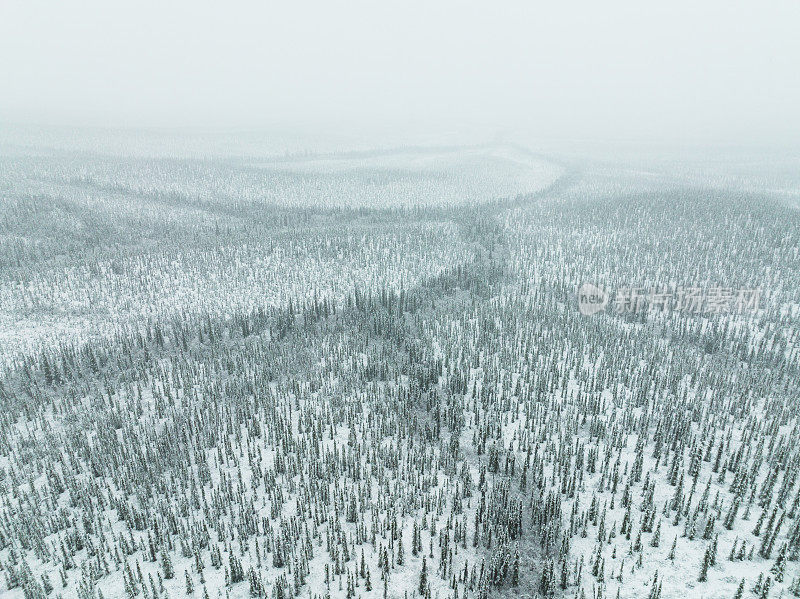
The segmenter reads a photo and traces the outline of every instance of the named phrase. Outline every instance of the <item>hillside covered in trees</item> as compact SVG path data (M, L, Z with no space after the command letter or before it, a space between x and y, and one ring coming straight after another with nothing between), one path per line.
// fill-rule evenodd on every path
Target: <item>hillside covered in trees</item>
M9 599L322 598L484 599L496 596L603 598L763 598L800 595L800 213L793 199L760 180L666 162L645 172L639 165L541 156L519 145L499 145L280 155L238 154L209 158L14 148L0 157L0 595ZM608 305L593 315L580 312L578 291L585 282L608 292Z

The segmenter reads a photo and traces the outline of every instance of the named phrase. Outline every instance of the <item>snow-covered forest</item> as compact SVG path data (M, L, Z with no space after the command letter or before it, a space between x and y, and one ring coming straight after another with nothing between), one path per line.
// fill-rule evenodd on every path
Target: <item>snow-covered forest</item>
M547 154L522 143L273 151L227 146L216 156L116 148L75 140L63 146L7 144L0 153L0 596L10 599L175 599L310 598L483 599L502 596L631 599L800 597L800 184L794 170L748 160L724 167L692 158L634 159L629 155L588 159L567 152ZM592 316L580 312L578 290L585 282L609 293L608 306ZM694 289L692 310L676 302L685 289Z

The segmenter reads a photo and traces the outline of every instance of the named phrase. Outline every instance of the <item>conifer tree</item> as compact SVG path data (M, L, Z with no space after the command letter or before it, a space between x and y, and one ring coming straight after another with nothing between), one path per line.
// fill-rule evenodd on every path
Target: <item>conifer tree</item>
M708 547L704 554L703 559L701 563L700 573L697 581L704 582L707 580L707 575L710 564L710 553Z
M420 575L419 586L418 585L419 594L424 596L427 588L427 567L426 558L427 557L423 556L422 566Z
M742 578L736 591L734 595L734 599L743 599L743 596L745 584L745 580L746 579Z
M162 550L161 557L161 563L164 579L168 580L174 578L174 570L170 556L167 550Z

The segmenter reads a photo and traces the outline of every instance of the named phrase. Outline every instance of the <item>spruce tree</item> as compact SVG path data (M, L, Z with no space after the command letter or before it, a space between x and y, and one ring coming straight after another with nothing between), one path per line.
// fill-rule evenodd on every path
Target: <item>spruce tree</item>
M763 584L760 595L759 594L760 599L768 599L769 591L771 586L772 580L770 576L767 576Z
M424 596L427 588L427 568L426 557L423 555L423 559L418 588L420 595Z
M168 580L174 578L174 570L170 556L167 550L162 550L161 559L161 563L164 579Z
M401 566L404 564L404 552L402 536L402 531L400 531L398 537L398 543L397 556L396 563Z
M707 580L707 576L708 570L710 563L710 558L709 549L707 548L704 555L701 565L700 573L697 581L704 582Z
M786 560L787 548L787 544L783 543L780 549L777 557L771 569L771 573L775 576L775 582L783 582Z

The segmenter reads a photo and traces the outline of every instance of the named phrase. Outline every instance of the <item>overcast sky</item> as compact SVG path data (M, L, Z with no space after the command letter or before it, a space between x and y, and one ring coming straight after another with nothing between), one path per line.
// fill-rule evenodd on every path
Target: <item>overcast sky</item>
M127 126L259 127L291 122L471 122L500 127L524 126L545 136L674 139L683 136L729 139L783 140L800 138L800 0L593 1L447 2L407 0L250 2L69 0L0 0L0 123L22 122Z

